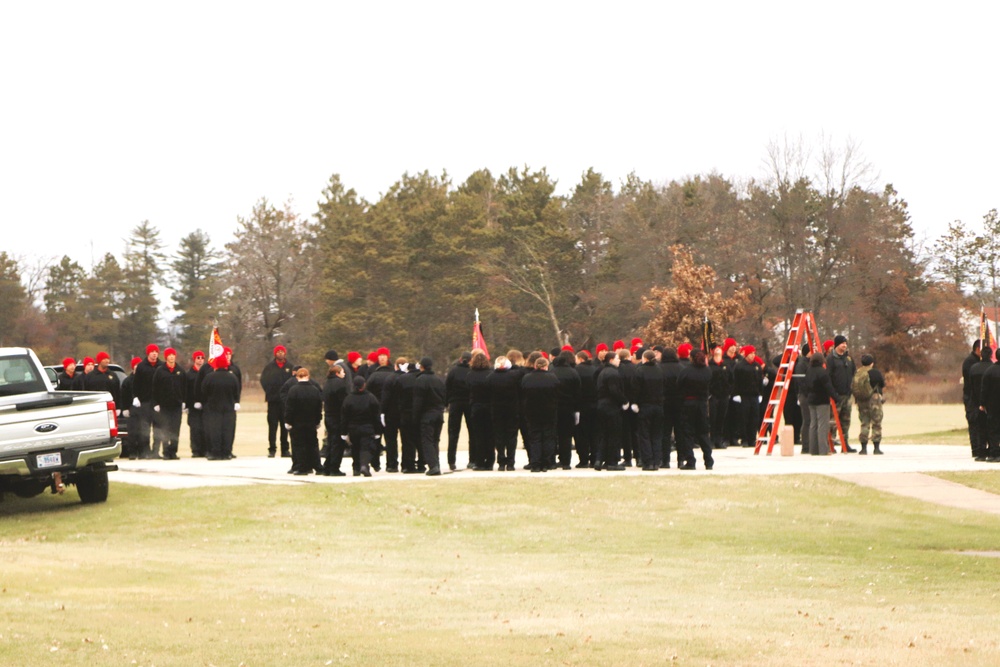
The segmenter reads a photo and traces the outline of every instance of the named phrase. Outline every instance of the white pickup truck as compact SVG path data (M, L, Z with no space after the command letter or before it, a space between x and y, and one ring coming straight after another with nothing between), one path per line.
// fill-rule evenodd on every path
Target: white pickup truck
M115 408L111 395L105 392L79 392L55 391L36 355L28 348L0 348L0 494L11 492L21 497L32 497L50 488L53 493L62 493L67 483L75 485L83 503L105 502L108 495L108 472L119 469L113 462L121 452Z

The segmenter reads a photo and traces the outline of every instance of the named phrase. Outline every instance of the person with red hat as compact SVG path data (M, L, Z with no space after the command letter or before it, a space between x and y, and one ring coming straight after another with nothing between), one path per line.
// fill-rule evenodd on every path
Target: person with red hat
M595 349L595 356L598 362L603 366L605 358L609 350L608 346L604 342L598 343Z
M134 409L138 412L139 419L135 442L139 458L147 459L152 458L161 458L159 454L161 444L156 438L156 433L151 446L150 439L150 433L154 426L153 395L153 379L156 371L163 363L159 358L159 347L155 344L149 344L146 349L146 356L135 368L134 375L133 392L134 396L132 404Z
M200 384L201 370L205 365L206 357L204 351L198 350L192 354L192 364L185 374L185 394L187 406L190 445L192 458L204 458L207 454L207 447L204 435L202 396L200 394Z
M267 408L268 448L268 458L276 457L279 430L281 457L291 457L289 442L289 437L283 418L283 414L285 407L278 394L282 388L293 376L292 370L293 365L286 360L287 350L284 345L276 345L273 351L273 358L262 370L260 376L260 384L264 391Z
M206 459L211 460L225 460L233 458L232 449L235 433L237 408L241 392L241 382L230 368L231 353L213 359L214 367L202 380L201 389L203 401L203 420L208 451Z
M378 400L381 408L383 400L383 394L387 386L394 378L394 370L390 363L391 352L387 347L380 347L374 353L377 364L369 373L366 382L366 390ZM391 442L386 438L385 444L382 443L382 436L385 429L383 424L376 437L377 443L375 454L372 460L372 464L376 470L380 469L381 450L386 449L386 472L398 472L398 438L395 432Z
M739 423L741 427L740 434L743 447L752 447L756 446L757 429L759 422L759 409L763 384L763 372L761 367L757 362L755 346L745 345L740 351L741 356L734 370L734 401L740 413Z
M178 460L179 435L186 398L185 393L186 385L184 372L177 364L177 350L167 347L163 352L165 363L156 369L153 379L153 395L154 433L160 433L154 438L162 444L163 459L168 460Z
M65 391L70 391L74 390L74 384L78 381L77 366L75 361L72 357L68 357L62 360L63 371L58 374L56 390Z
M82 362L82 372L78 372L75 376L73 386L73 390L80 391L86 391L86 376L92 372L95 367L95 360L90 357L85 357Z
M638 442L638 415L639 409L637 390L637 365L633 364L631 352L623 346L618 349L617 354L619 361L618 370L629 406L629 410L622 415L622 435L621 439L622 451L622 462L625 467L632 467L634 455L637 466L641 457Z
M139 426L139 417L138 410L133 406L135 369L142 360L140 357L132 357L130 368L131 372L121 383L122 416L126 421L125 436L122 440L122 458L137 459L139 454L135 441Z
M364 376L361 367L363 363L363 357L358 351L349 351L347 357L347 359L352 371L352 375L356 375L360 374Z
M121 390L121 384L116 374L110 370L110 358L107 352L101 351L96 356L96 367L88 374L83 377L83 390L88 391L103 391L111 394L116 406L116 413L120 416L122 407Z
M724 438L728 447L737 447L742 431L740 421L742 414L741 406L737 403L736 394L732 392L729 397L726 412L724 428ZM732 377L739 359L737 341L731 337L724 340L722 348L724 352L723 363L730 374L731 383L732 385Z
M687 341L678 345L677 350L678 359L680 364L685 367L691 363L691 353L693 349L693 345Z

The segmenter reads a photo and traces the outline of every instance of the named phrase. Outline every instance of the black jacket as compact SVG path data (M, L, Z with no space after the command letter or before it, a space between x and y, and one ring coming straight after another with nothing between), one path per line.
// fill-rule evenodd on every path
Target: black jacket
M732 375L724 360L717 364L713 361L710 361L708 366L712 374L710 385L710 394L713 399L718 399L727 400L732 394L732 388L733 386Z
M598 367L590 360L577 364L576 369L581 382L581 403L584 408L596 408L597 402L597 385Z
M323 394L325 417L328 430L332 433L338 433L340 429L340 412L342 404L349 392L346 379L330 374L327 379L323 388Z
M491 373L489 368L475 369L470 369L466 381L469 387L470 397L470 403L473 405L489 407L491 400L490 386L488 380Z
M201 387L203 396L203 406L206 411L219 412L233 412L235 404L239 402L240 390L239 381L235 375L227 369L216 369L211 372L203 379Z
M159 366L164 364L159 358L155 364L151 364L147 359L142 360L136 367L134 371L135 379L133 385L133 393L143 404L153 400L153 379L156 371Z
M761 367L755 362L751 363L744 358L740 358L735 365L733 373L734 384L733 395L748 396L760 396L763 383L763 375Z
M353 391L344 398L340 408L340 434L345 435L353 434L364 435L376 435L381 434L380 407L378 400L368 391Z
M520 392L523 398L525 416L529 421L541 420L545 421L554 418L559 404L559 394L560 380L552 371L536 371L527 374L521 379Z
M58 374L58 380L56 390L63 391L74 391L81 381L82 383L83 374L81 370L78 368L72 377L67 374L65 370Z
M803 388L807 393L808 401L809 405L821 405L828 404L831 399L837 400L837 394L827 369L822 366L810 366L807 371L805 380L803 384Z
M171 369L165 364L156 369L153 378L153 406L159 406L163 410L179 410L185 402L186 376L180 366L176 365Z
M621 410L621 406L628 402L622 384L621 376L618 369L610 365L606 365L600 372L597 378L597 389L598 407L604 409L609 409L613 407Z
M629 403L638 403L638 366L626 360L621 360L618 371L621 378L623 390Z
M969 372L970 398L975 406L983 406L984 404L981 398L981 390L983 378L985 374L993 365L992 361L986 360L977 363L973 365Z
M292 368L294 367L286 360L282 366L278 365L277 360L272 360L263 369L260 376L260 383L264 391L266 402L271 402L280 401L279 392L287 380L293 377Z
M494 369L487 378L491 400L491 409L495 412L502 411L514 415L518 413L520 397L520 383L523 379L512 369Z
M450 369L445 379L446 393L447 401L448 405L465 406L470 405L470 390L468 382L468 376L470 372L470 367L468 362L459 362Z
M422 370L416 377L413 394L413 414L415 420L421 420L425 418L442 415L447 405L447 394L444 380L431 370Z
M664 374L661 366L654 361L647 361L637 366L635 370L636 395L636 402L640 405L663 405L665 399Z
M969 373L973 365L979 362L980 358L975 353L971 353L963 360L962 367L963 389L963 399L968 400L971 395L971 388L969 382Z
M316 429L322 420L323 397L321 392L313 381L298 381L295 386L291 387L284 404L284 422L291 425L295 429Z
M679 361L666 359L661 364L660 368L663 376L664 390L664 407L668 410L676 410L682 401L682 398L678 392L677 382L683 368Z
M692 401L703 402L708 400L712 378L712 370L706 366L696 366L692 363L683 367L677 381L677 387L678 393L683 401Z
M87 391L105 391L111 394L118 410L128 407L122 405L120 386L120 382L116 374L112 371L102 372L96 367L93 371L85 376L83 380L83 388Z
M995 418L1000 416L1000 360L996 363L992 363L982 376L981 384L979 405L985 408L986 413Z
M194 409L194 403L202 403L203 398L200 392L200 384L201 373L192 366L185 373L185 395L188 409Z
M851 386L856 369L856 366L849 354L839 355L834 351L831 351L826 360L827 366L831 380L836 391L839 396L845 396L851 394Z
M581 408L582 385L580 376L575 368L571 366L554 364L549 371L558 379L557 397L558 409L565 412L578 412ZM523 378L521 383L523 403L527 405L531 402L528 397L523 395Z
M393 378L394 372L391 366L386 365L377 367L371 372L366 380L366 390L381 401L385 387ZM345 380L346 386L349 388L353 386L350 381Z

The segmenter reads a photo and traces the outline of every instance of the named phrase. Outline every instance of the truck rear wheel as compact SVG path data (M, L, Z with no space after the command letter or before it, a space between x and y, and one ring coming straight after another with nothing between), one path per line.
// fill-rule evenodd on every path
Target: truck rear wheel
M106 502L109 491L108 471L100 470L102 471L95 471L81 472L78 476L75 483L81 500L85 504L93 503Z

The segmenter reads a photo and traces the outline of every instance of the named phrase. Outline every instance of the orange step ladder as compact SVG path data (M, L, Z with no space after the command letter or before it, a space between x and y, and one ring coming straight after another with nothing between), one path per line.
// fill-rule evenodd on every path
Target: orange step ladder
M817 327L812 313L799 309L795 313L770 396L765 408L764 417L756 439L755 455L759 453L766 442L767 454L771 454L777 439L778 430L794 368L799 356L803 339L809 343L811 352L818 352L822 349ZM847 447L835 401L831 398L831 410L841 445L841 451L846 453ZM828 445L831 453L835 453L835 442L829 430L827 434Z

